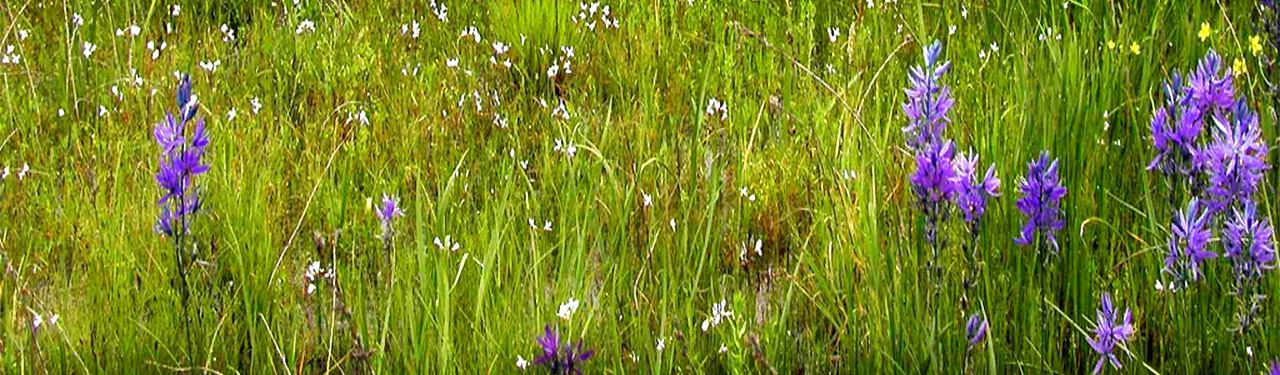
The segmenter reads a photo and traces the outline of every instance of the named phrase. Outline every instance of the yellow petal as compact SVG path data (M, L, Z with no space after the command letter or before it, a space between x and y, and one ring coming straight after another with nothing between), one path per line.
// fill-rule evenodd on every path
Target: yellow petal
M1133 54L1137 55L1141 53L1141 49L1139 45L1135 42L1130 46L1130 50L1131 50Z

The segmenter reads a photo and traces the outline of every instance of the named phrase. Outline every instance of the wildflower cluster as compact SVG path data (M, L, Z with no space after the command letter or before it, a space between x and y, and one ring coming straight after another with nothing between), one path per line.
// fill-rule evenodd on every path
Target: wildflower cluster
M1129 340L1135 332L1132 322L1132 315L1129 309L1125 310L1122 320L1117 321L1120 317L1117 310L1113 305L1109 294L1104 294L1101 301L1101 305L1097 312L1097 319L1095 331L1096 338L1086 338L1090 346L1099 356L1092 374L1096 375L1101 372L1108 361L1117 369L1121 370L1122 366L1116 354L1116 348Z
M544 334L536 340L544 353L535 360L535 364L544 366L550 374L557 375L581 374L583 363L594 355L594 350L589 349L583 350L583 343L581 339L574 345L561 341L558 328L554 332L549 325L545 327ZM519 368L523 358L516 363Z
M1219 255L1208 248L1214 227L1222 228L1223 254L1232 261L1237 291L1244 292L1259 281L1263 271L1274 267L1273 237L1269 219L1257 214L1255 194L1264 187L1264 173L1271 168L1266 162L1268 148L1263 142L1258 117L1249 107L1243 94L1234 90L1232 77L1223 67L1222 58L1210 49L1184 80L1176 71L1164 86L1165 104L1152 115L1151 127L1156 154L1147 169L1158 171L1169 179L1171 190L1169 196L1170 205L1178 204L1185 185L1191 203L1173 216L1164 271L1174 278L1168 285L1170 290L1179 290L1204 276L1199 263ZM1204 140L1200 135L1211 122L1212 140Z
M1058 173L1058 159L1050 159L1049 152L1042 152L1038 159L1028 163L1028 174L1020 179L1018 188L1022 197L1016 203L1017 208L1028 217L1014 243L1021 245L1032 245L1038 238L1056 256L1060 247L1055 235L1064 225L1063 213L1060 206L1061 200L1068 191L1062 186Z
M165 193L157 203L162 208L160 216L155 226L156 231L176 239L189 232L191 217L200 210L202 201L200 195L194 188L193 178L208 171L210 167L202 161L210 140L203 118L196 121L194 130L188 138L186 131L187 124L194 119L198 111L198 101L192 94L192 85L189 77L184 75L178 87L176 103L179 109L177 118L170 112L164 121L156 124L153 131L154 139L161 149L159 169L154 178Z

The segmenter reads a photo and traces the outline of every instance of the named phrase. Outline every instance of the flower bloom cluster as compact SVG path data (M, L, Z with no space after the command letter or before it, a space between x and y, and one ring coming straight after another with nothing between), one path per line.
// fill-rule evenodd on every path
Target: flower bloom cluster
M1176 214L1171 229L1171 233L1168 242L1168 255L1165 260L1164 272L1172 274L1175 280L1170 283L1171 290L1176 290L1184 287L1190 281L1197 281L1202 274L1199 266L1203 261L1217 257L1217 254L1207 250L1208 243L1212 235L1207 226L1209 215L1207 211L1201 211L1198 199L1192 199L1184 209Z
M1097 338L1086 338L1090 346L1099 356L1093 372L1094 375L1100 373L1108 361L1117 369L1121 369L1122 365L1115 353L1117 345L1122 344L1130 339L1135 332L1132 322L1132 315L1129 309L1125 310L1122 321L1117 322L1119 315L1108 294L1103 294L1100 308L1097 312L1097 326L1094 331Z
M1060 206L1061 200L1067 193L1067 189L1062 186L1057 172L1058 160L1051 160L1048 152L1042 152L1038 159L1028 163L1028 174L1019 181L1019 188L1022 198L1016 202L1017 208L1029 218L1014 241L1020 245L1030 245L1039 237L1042 242L1049 244L1049 249L1056 254L1060 247L1055 235L1064 225L1063 213Z
M544 353L535 360L536 364L544 366L550 374L557 375L582 374L581 368L583 363L594 355L594 350L584 350L582 340L573 345L560 341L559 330L553 330L549 325L545 327L544 335L539 337L537 341Z
M185 136L186 125L194 119L198 110L198 102L191 92L192 86L189 76L183 76L178 87L176 103L179 109L178 117L169 112L165 120L155 125L153 132L154 139L161 149L159 168L155 179L164 192L157 204L163 208L154 230L171 237L185 234L189 231L190 217L200 210L202 201L199 195L193 187L192 178L208 171L210 167L202 161L209 143L209 136L202 118L196 121L194 130L189 137Z

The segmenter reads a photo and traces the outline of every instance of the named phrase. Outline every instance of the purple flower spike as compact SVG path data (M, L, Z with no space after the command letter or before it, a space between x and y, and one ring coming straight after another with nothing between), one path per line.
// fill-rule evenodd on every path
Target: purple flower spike
M1047 151L1042 153L1038 159L1028 164L1028 174L1019 182L1019 191L1022 196L1016 203L1017 208L1029 218L1021 229L1019 237L1015 238L1015 243L1022 245L1032 244L1038 233L1050 246L1055 255L1060 247L1054 234L1064 226L1063 214L1060 208L1061 199L1066 195L1067 189L1062 186L1057 172L1058 162L1055 158L1052 162Z
M1234 96L1231 74L1222 68L1222 60L1215 50L1210 49L1200 61L1197 67L1188 77L1189 85L1187 89L1191 103L1199 112L1204 113L1214 110L1224 110L1231 107Z
M954 196L956 204L965 216L965 221L975 227L984 214L987 198L999 196L999 188L1002 181L997 177L994 164L990 165L984 176L979 176L977 168L979 156L972 152L967 156L962 153L955 161L956 176L952 180L956 189Z
M1273 269L1275 265L1275 260L1273 230L1268 218L1258 218L1255 203L1249 201L1243 210L1236 209L1231 220L1227 222L1223 234L1224 246L1226 250L1225 256L1233 261L1233 270L1238 282L1243 283L1260 279L1263 271Z
M1198 199L1192 199L1184 210L1176 213L1171 229L1171 235L1168 241L1169 253L1165 260L1164 271L1173 275L1175 279L1169 286L1175 290L1185 286L1190 281L1197 281L1202 275L1199 265L1205 260L1215 258L1218 254L1205 250L1212 235L1207 226L1209 216L1207 211L1201 211Z
M1246 99L1242 98L1236 102L1234 111L1230 119L1225 119L1222 114L1213 116L1215 125L1214 142L1206 147L1203 156L1209 176L1210 185L1207 191L1211 198L1208 202L1211 212L1217 213L1250 200L1265 172L1269 167L1265 162L1268 150L1261 140L1261 132L1257 115L1248 109Z
M1094 331L1097 338L1086 338L1091 347L1100 357L1095 366L1093 374L1098 375L1109 361L1117 370L1123 369L1119 359L1114 353L1117 346L1129 340L1135 331L1132 325L1132 318L1131 311L1126 309L1123 316L1123 320L1117 324L1117 311L1113 305L1109 294L1103 294L1101 304L1097 312L1097 326Z
M393 220L404 215L402 210L399 207L399 200L383 193L382 203L379 207L376 213L380 221L382 233L380 237L384 242L389 241L394 232L393 224Z
M1168 176L1178 175L1182 178L1190 178L1197 172L1195 157L1197 153L1196 141L1203 129L1202 112L1195 106L1191 105L1187 91L1182 85L1182 78L1175 72L1170 81L1163 84L1166 97L1166 105L1155 112L1150 124L1154 145L1157 153L1146 169L1157 170Z
M556 375L582 374L581 368L583 363L594 355L594 350L583 350L583 344L581 340L572 346L560 341L558 330L553 331L549 325L545 327L544 335L536 340L544 352L535 360L536 364L544 366L551 374Z
M195 118L197 105L191 91L192 85L189 77L184 76L177 89L176 99L180 112L178 119L169 113L164 120L156 124L153 130L154 139L161 149L159 169L155 175L155 180L164 193L157 203L161 208L161 213L155 226L156 231L170 237L179 236L187 233L189 229L190 217L199 211L202 206L202 202L199 192L193 188L192 178L206 172L211 168L203 160L210 138L203 118L197 120L194 130L188 138L185 131L187 123Z
M969 343L967 347L971 350L973 348L984 339L988 326L988 321L979 313L973 313L968 320L966 330L966 337Z
M1280 375L1280 360L1275 360L1270 363L1269 368L1268 374L1271 375Z
M942 49L940 42L935 41L924 49L925 65L915 66L909 70L909 87L903 89L909 100L901 105L910 123L902 129L907 139L908 147L914 150L924 148L928 145L941 142L946 125L951 121L947 114L954 101L949 95L950 89L939 82L949 69L950 62L937 63Z
M926 217L926 240L932 244L936 244L937 229L948 209L947 205L951 200L957 189L955 168L953 164L954 152L954 145L948 140L947 142L927 145L925 149L920 149L916 157L917 169L909 178L918 201Z

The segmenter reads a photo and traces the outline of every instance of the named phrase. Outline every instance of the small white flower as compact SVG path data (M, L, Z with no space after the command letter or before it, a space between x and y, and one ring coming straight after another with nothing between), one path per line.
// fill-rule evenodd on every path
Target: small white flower
M217 59L213 61L202 61L197 64L203 69L210 72L215 72L220 65L220 59Z
M517 359L516 364L517 368L521 370L526 370L529 364L522 356L518 355L517 354Z
M841 34L840 29L837 27L833 28L827 28L827 32L828 34L829 40L831 43L835 43L837 41Z
M59 117L63 117L65 116L65 112L64 109L60 108L58 111L58 115Z
M720 349L719 347L718 353L721 354L727 353L728 349L724 344L721 344Z
M80 13L73 13L73 15L72 19L73 23L77 28L83 25L84 21L84 19L78 14Z
M460 243L456 242L452 240L451 236L447 235L442 243L439 237L436 237L433 242L439 249L443 250L447 250L452 252L456 252L460 247Z
M5 179L9 176L10 172L9 171L9 167L7 166L5 166L2 173L0 173L0 180Z
M660 352L665 348L665 340L662 338L658 338L656 346L656 350Z
M86 41L83 46L82 52L85 58L90 58L92 54L97 50L97 46L91 43Z
M966 6L962 6L962 10L961 14L963 19L967 19L968 11Z
M33 313L34 317L33 316L33 321L32 323L34 328L39 328L43 323L43 318L40 314L36 313Z
M129 26L127 30L131 37L134 37L140 34L140 27L135 24L136 25L133 25Z
M258 114L262 106L258 98L256 97L255 97L251 99L252 112L254 115Z
M670 218L669 225L673 232L674 231L676 230L676 223L673 217L671 220Z
M651 195L642 192L643 202L644 207L650 207L652 203L652 199Z
M1246 348L1246 352L1249 357L1253 357L1254 356L1253 351L1251 346L1247 346Z
M993 41L990 45L990 47L992 54L999 51L999 47L997 43L998 42Z
M100 105L99 108L99 115L100 117L104 117L109 114L109 112L106 108L105 106Z
M308 19L304 19L298 26L295 32L299 35L303 34L305 32L315 32L315 23Z
M545 231L549 232L552 231L552 222L550 221L546 221L543 226L542 230Z
M314 283L309 283L307 288L306 293L308 295L312 295L316 289L316 287Z
M548 78L552 78L556 76L557 75L559 70L559 66L557 64L553 64L548 68L547 73Z
M496 55L500 55L504 54L509 50L509 46L504 44L500 42L495 42L492 46Z
M954 35L957 29L958 28L954 25L951 25L949 28L949 35Z
M59 314L55 314L50 317L49 322L49 326L56 326L59 318Z
M450 58L446 60L446 66L450 68L455 68L457 67L459 63L459 59L457 58Z
M227 120L228 122L234 120L237 115L237 112L235 107L231 108L227 115Z
M175 17L179 16L181 8L180 6L176 4L172 6L171 10L171 14L174 18Z
M570 297L566 303L560 305L559 312L558 310L557 316L564 320L569 320L573 314L579 309L580 301Z

